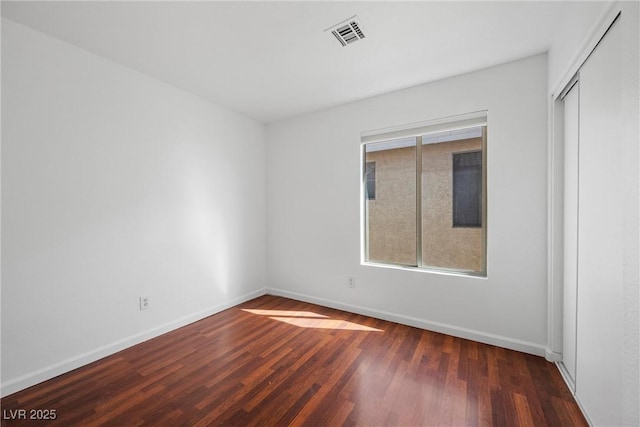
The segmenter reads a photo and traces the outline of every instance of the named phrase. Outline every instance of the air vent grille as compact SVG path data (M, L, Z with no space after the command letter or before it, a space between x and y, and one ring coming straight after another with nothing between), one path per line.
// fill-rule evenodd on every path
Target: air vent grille
M356 16L354 16L324 31L331 32L343 47L365 38L365 36L360 24Z

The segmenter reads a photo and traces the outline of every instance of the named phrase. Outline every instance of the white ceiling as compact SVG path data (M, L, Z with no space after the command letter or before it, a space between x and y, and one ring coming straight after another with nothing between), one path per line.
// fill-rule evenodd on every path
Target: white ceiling
M452 76L544 52L550 48L554 27L571 11L576 12L576 2L485 2L188 2L184 1L168 2L10 2L2 1L2 16L71 43L265 123L272 122L402 88ZM325 29L354 15L360 18L366 39L344 48Z

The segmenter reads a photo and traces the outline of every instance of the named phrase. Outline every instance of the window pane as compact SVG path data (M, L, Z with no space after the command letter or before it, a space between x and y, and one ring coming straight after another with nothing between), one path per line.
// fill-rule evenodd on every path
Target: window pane
M375 174L375 162L366 162L365 176L366 180L366 184L365 188L366 194L368 200L375 200L376 181Z
M482 219L482 151L472 151L474 152L456 153L453 154L453 227L480 227Z
M371 166L365 167L365 219L367 252L366 261L408 265L415 266L417 262L416 245L416 150L415 137L396 140L366 144L365 149L365 166L374 163L375 167ZM369 188L375 188L375 195L371 197Z
M461 131L424 135L422 149L422 263L424 267L430 267L477 272L482 272L484 268L483 253L484 248L482 192L483 179L482 164L482 128L478 127Z

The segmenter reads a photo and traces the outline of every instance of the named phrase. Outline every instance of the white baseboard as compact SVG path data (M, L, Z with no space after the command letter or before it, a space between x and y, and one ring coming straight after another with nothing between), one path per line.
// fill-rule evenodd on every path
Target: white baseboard
M546 347L545 352L545 359L550 362L554 363L562 361L562 353L556 352Z
M546 349L544 346L524 341L479 331L413 317L350 304L343 303L318 297L288 291L274 288L267 288L266 293L272 295L285 297L363 315L406 325L492 345L514 350L539 356L546 356Z
M255 291L194 314L188 315L133 336L118 341L8 381L3 382L0 386L0 396L4 397L108 356L125 349L202 319L209 316L265 294L275 295L329 307L424 329L458 337L540 356L546 356L546 350L543 346L528 342L500 336L466 328L459 327L408 316L340 302L274 288L268 288Z
M123 339L88 352L73 357L55 364L7 381L0 384L0 396L3 397L32 386L116 353L120 351L171 331L195 322L222 311L265 294L267 290L263 288L252 292L199 312L191 314L161 325L147 331Z

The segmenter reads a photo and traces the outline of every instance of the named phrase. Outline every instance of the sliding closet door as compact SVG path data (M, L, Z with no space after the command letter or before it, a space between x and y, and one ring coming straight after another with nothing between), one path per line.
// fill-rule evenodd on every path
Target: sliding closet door
M576 370L576 334L577 330L576 319L577 314L578 258L578 187L579 123L579 83L576 83L564 97L564 196L564 281L563 340L563 364L568 375L575 388Z
M622 425L622 373L620 361L614 357L623 346L623 204L626 186L621 171L623 149L620 130L621 122L621 37L619 21L612 26L580 71L579 181L578 282L577 301L578 317L576 380L576 393L596 425Z

